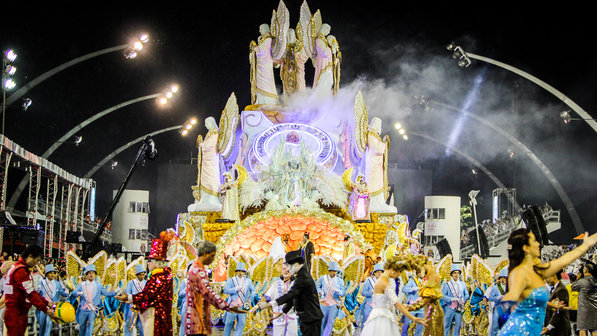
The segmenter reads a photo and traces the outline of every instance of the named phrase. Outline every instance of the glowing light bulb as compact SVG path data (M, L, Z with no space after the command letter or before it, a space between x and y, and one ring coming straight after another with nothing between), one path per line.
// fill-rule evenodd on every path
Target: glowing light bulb
M398 130L401 129L401 124L397 122L394 124L394 128Z
M405 130L403 129L399 129L398 133L399 131L399 134L404 135L405 134Z

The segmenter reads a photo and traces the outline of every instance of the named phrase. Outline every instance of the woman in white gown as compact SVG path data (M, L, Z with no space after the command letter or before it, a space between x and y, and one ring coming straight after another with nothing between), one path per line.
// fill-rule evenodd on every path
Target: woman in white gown
M396 294L395 279L405 270L410 270L410 263L398 256L392 256L384 263L384 271L376 283L374 289L372 300L373 308L361 332L361 336L382 336L399 335L401 332L398 322L398 316L392 308L394 307L400 311L403 315L417 323L425 324L424 319L414 316L400 303Z

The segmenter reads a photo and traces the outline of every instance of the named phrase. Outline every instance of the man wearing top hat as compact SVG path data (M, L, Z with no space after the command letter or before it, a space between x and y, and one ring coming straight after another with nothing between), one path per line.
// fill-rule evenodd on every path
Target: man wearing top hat
M498 314L496 310L496 306L498 302L500 302L503 296L507 291L507 287L508 269L504 267L499 273L496 283L491 286L486 290L485 295L489 302L489 324L488 328L490 336L496 336L499 330L498 319Z
M173 331L172 324L172 314L173 280L171 270L168 266L167 253L168 244L172 236L162 231L159 238L153 239L150 253L148 257L147 271L151 274L142 291L136 294L124 294L117 296L117 299L126 302L133 302L133 308L139 310L144 336L172 336Z
M328 264L328 274L320 277L317 284L317 288L320 299L321 309L323 313L322 328L322 335L328 336L330 335L339 310L339 305L342 305L341 297L345 295L345 290L344 281L337 274L340 270L337 262L333 261Z
M274 308L283 305L282 313L286 314L294 307L299 319L299 328L303 336L320 336L321 332L321 323L323 316L320 306L319 299L315 282L304 264L305 260L301 255L301 250L289 251L285 256L286 263L289 265L289 272L295 276L294 283L288 292L278 298L267 303L263 301L259 301L259 307L263 309L269 305Z
M357 320L359 325L362 326L366 321L370 313L373 308L372 303L372 296L374 291L375 285L377 281L383 272L383 263L376 263L370 276L367 277L364 282L361 290L361 294L364 298L357 312Z
M80 300L76 314L76 320L79 325L79 331L81 336L91 336L94 329L95 318L101 312L101 296L111 297L116 295L116 291L108 291L96 278L96 270L95 265L91 264L84 267L83 273L84 271L85 280L80 282L77 287L73 290L73 296L80 297Z
M44 271L45 278L40 279L39 283L40 293L50 304L60 302L60 296L67 298L68 292L57 279L58 273L55 269L53 264L49 264L45 266ZM36 317L39 324L39 336L49 336L52 328L52 320L49 316L39 311L36 311Z
M124 303L123 313L125 322L124 331L124 336L130 336L136 326L139 336L143 336L143 328L139 316L139 312L132 309L132 304L128 303ZM146 284L147 280L145 280L146 271L143 265L140 264L135 266L134 270L137 277L134 279L128 282L123 293L127 295L134 295L140 293L144 288Z
M461 270L461 266L458 264L452 264L450 274L451 277L449 281L445 282L442 287L442 292L443 296L440 301L444 312L444 334L448 335L452 323L454 323L454 327L452 335L455 336L460 335L460 327L464 310L465 303L469 298L469 294L465 283L460 280Z
M244 263L240 262L235 267L236 276L229 278L226 282L223 292L229 295L229 301L230 305L240 307L241 309L248 310L251 308L255 290L251 280L246 275L247 271ZM235 323L236 322L235 336L239 336L242 335L246 320L246 314L239 314L231 312L226 312L224 319L225 324L224 331L224 336L230 336Z
M425 269L421 267L417 269L413 269L413 273L406 284L402 289L402 291L406 296L407 304L411 305L417 301L419 301L419 297L418 293L424 280L425 274ZM414 336L421 336L424 328L423 324L417 324L413 325L411 319L405 318L402 330L402 336L413 335L409 331L410 328L415 328ZM413 316L418 317L424 317L424 313L423 308L419 309L419 310L411 312Z

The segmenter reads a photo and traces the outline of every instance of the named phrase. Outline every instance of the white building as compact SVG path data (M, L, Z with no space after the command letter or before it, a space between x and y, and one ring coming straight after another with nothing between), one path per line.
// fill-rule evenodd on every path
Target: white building
M147 245L148 235L148 216L150 211L149 206L149 191L145 190L124 190L119 201L114 210L112 217L112 244L122 244L123 252L144 252L149 250ZM114 191L115 196L118 191Z
M440 241L445 237L448 242L452 252L453 260L460 261L460 216L461 198L458 196L425 196L425 218L424 233L428 244L434 244Z

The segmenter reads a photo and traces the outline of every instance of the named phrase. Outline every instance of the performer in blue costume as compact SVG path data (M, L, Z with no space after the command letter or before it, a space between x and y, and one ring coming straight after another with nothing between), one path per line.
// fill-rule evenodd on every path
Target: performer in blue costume
M57 279L58 273L52 264L46 265L44 270L45 278L40 279L40 293L48 302L55 303L60 302L60 296L65 297L69 296L67 291ZM35 312L39 326L39 336L49 336L52 328L52 321L49 315L37 310Z
M95 266L92 264L86 266L84 269L86 280L80 282L73 292L74 296L80 297L80 302L76 314L76 320L79 325L79 331L81 336L91 336L94 328L95 319L102 309L101 296L112 297L118 293L116 291L108 291L96 278L96 273Z
M338 307L341 302L341 298L345 295L345 289L344 280L336 275L340 270L338 263L333 261L328 264L328 275L321 276L317 284L317 289L320 299L321 308L323 315L321 334L323 336L327 336L331 335L332 328L338 314L339 309Z
M239 262L236 267L236 276L233 277L227 280L223 292L229 295L229 303L242 309L249 310L251 307L255 291L254 287L250 279L246 275L247 271L244 263ZM246 314L241 314L229 312L226 312L224 319L225 323L224 332L224 336L230 336L236 320L235 336L241 336L246 322Z
M425 269L422 267L418 269L413 269L413 273L404 287L403 286L402 292L406 295L407 303L409 306L420 300L418 293L424 280L425 274ZM402 330L402 336L413 335L409 332L409 328L415 328L414 335L417 336L421 336L424 328L425 327L421 324L412 325L412 320L405 318ZM424 318L424 309L423 308L411 312L413 316Z
M132 333L132 331L136 326L139 336L143 336L143 328L141 322L138 311L133 311L131 303L125 303L124 306L123 313L125 322L124 331L124 336L130 336ZM143 291L147 280L145 280L146 271L143 265L138 265L134 267L137 278L132 280L128 282L124 291L125 294L135 295Z
M499 273L496 283L489 287L485 294L489 302L490 306L490 312L489 316L490 320L489 327L489 336L496 336L499 330L498 320L497 305L502 299L504 295L507 291L507 285L508 269L504 267Z
M444 334L448 335L453 322L454 324L453 335L455 336L460 335L460 328L465 305L465 302L469 299L470 295L467 289L466 283L460 280L461 270L460 265L456 264L452 264L450 273L451 279L443 284L441 291L443 296L440 301L444 312Z
M357 321L359 326L362 326L366 321L370 313L373 308L372 298L375 286L377 280L383 272L383 263L379 263L374 266L373 271L370 276L366 278L362 288L361 295L365 298L361 304L358 309L357 314Z
M543 327L549 293L545 285L545 280L579 258L597 243L597 234L589 235L585 233L583 242L580 246L556 259L544 264L540 263L540 244L535 238L534 234L529 229L519 229L512 232L508 240L509 267L508 290L498 306L498 311L502 312L498 320L504 323L499 332L498 336L507 336L511 335L522 336L540 335Z

